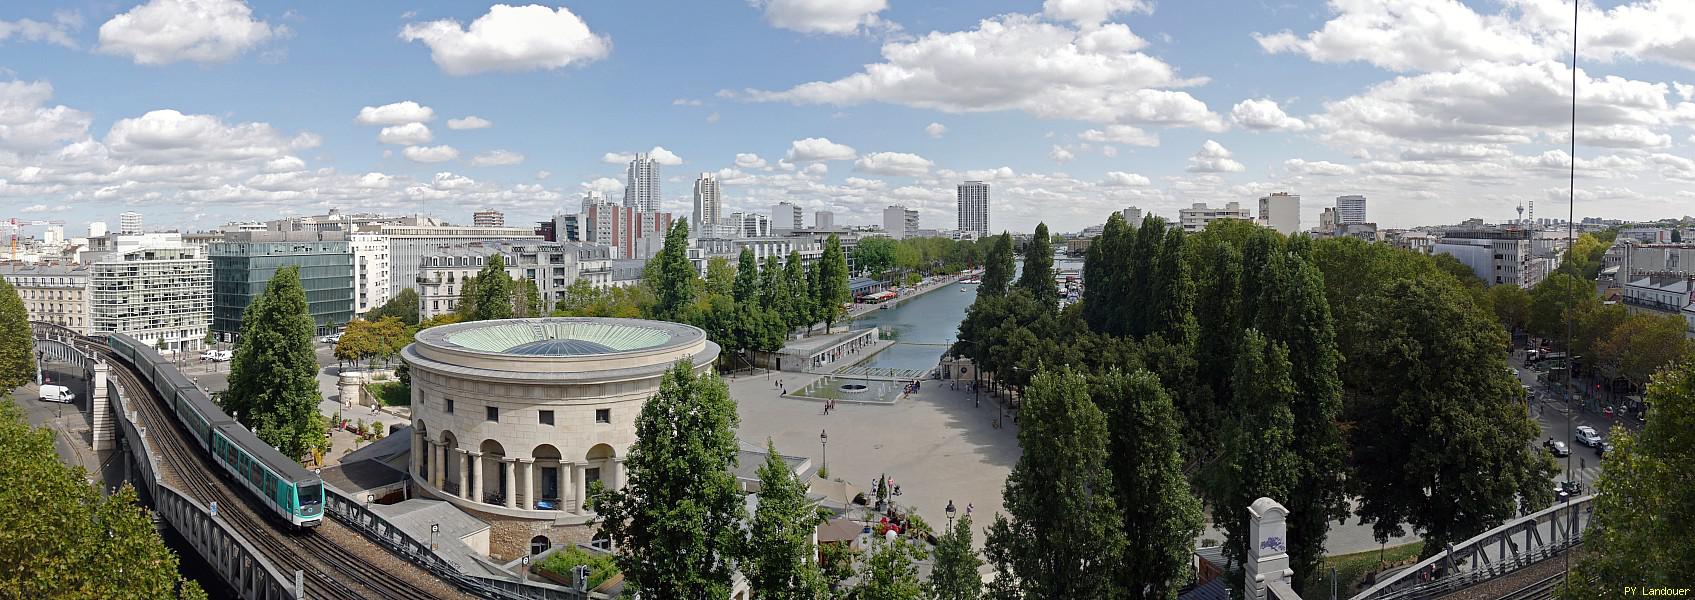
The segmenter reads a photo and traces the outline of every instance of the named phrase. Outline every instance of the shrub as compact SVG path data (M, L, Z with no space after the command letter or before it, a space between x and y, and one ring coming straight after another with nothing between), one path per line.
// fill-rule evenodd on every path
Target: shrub
M614 557L606 554L592 554L576 546L571 546L557 550L536 567L566 578L572 577L572 570L579 565L589 565L588 589L594 589L619 572Z

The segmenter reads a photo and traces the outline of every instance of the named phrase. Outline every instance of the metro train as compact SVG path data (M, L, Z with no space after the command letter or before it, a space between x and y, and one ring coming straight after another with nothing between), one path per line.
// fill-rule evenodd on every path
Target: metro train
M254 494L267 510L298 528L316 527L321 524L325 493L320 477L286 457L227 415L172 363L158 354L151 345L142 343L124 334L105 334L108 345L140 374L169 405L180 423L203 452L208 453L219 467Z

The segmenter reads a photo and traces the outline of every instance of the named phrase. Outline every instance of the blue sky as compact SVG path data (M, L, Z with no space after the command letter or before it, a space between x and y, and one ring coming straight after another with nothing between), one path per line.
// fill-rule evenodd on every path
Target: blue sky
M504 209L513 223L575 209L586 189L620 193L624 154L663 148L666 207L686 214L692 179L703 170L719 174L730 210L766 210L780 200L837 213L837 223L873 223L887 203L918 207L925 227L953 227L953 186L962 179L987 179L994 187L993 227L1028 231L1039 219L1064 232L1101 222L1108 212L1131 204L1170 217L1192 202L1246 204L1273 190L1302 194L1306 225L1338 194L1366 193L1372 219L1389 228L1509 217L1519 203L1535 201L1539 216L1564 215L1570 6L1554 0L1334 0L1330 2L1085 0L934 2L899 0L754 0L521 4L126 0L115 2L9 2L0 17L0 217L67 220L71 231L129 209L143 212L151 227L207 228L229 221L340 209L433 214L462 222L482 206ZM1692 140L1695 51L1695 2L1584 2L1577 213L1641 219L1694 213ZM473 115L488 127L454 128Z

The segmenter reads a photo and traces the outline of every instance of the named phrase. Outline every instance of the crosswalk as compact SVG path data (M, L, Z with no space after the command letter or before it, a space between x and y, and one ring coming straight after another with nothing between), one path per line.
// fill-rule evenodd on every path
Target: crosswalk
M1572 480L1581 482L1586 493L1592 492L1596 483L1602 472L1598 457L1581 457L1574 455L1571 463L1573 474ZM1558 463L1558 474L1555 481L1566 481L1566 463L1564 458L1556 459Z

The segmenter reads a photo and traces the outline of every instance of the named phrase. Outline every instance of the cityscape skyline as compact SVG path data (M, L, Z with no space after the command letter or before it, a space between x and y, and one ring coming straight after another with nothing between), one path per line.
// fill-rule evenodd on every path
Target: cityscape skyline
M178 0L116 5L19 3L0 15L7 28L9 80L0 83L0 194L12 217L67 220L69 231L131 209L157 213L150 227L208 228L261 209L279 214L315 214L330 208L447 215L494 207L520 223L572 211L586 189L621 196L628 164L643 148L664 171L659 210L689 214L692 173L714 172L723 186L723 212L754 212L788 200L807 213L829 210L840 224L873 224L891 202L913 207L932 226L953 222L955 185L980 179L996 187L996 226L1025 231L1042 218L1056 231L1079 231L1127 204L1171 218L1194 202L1248 204L1274 190L1320 199L1358 193L1373 199L1373 220L1384 228L1439 224L1456 215L1506 222L1519 204L1565 200L1567 55L1559 7L1546 1L1499 6L1442 0L1395 4L1251 6L1207 19L1206 37L1189 24L1204 7L1133 2L1004 2L932 8L874 1L832 12L809 0L779 0L731 8L661 3L679 25L664 25L611 6L430 5L403 14L378 6L310 6L219 0L193 19ZM1600 37L1587 44L1579 84L1577 213L1638 220L1680 216L1695 193L1680 188L1695 175L1689 149L1695 87L1685 84L1687 30L1649 34L1682 14L1670 4L1638 1L1586 15ZM1005 91L971 90L969 74L991 66L1007 74ZM176 38L146 40L152 20L182 23ZM498 53L482 35L507 24L511 54ZM708 64L731 65L711 80L686 77ZM1302 206L1301 228L1317 225L1321 205ZM699 49L683 57L653 52L672 42ZM735 43L690 44L705 29ZM990 64L964 63L952 50L971 50ZM583 95L584 89L664 90ZM1395 41L1420 31L1420 48ZM1033 70L1039 60L1065 68Z

